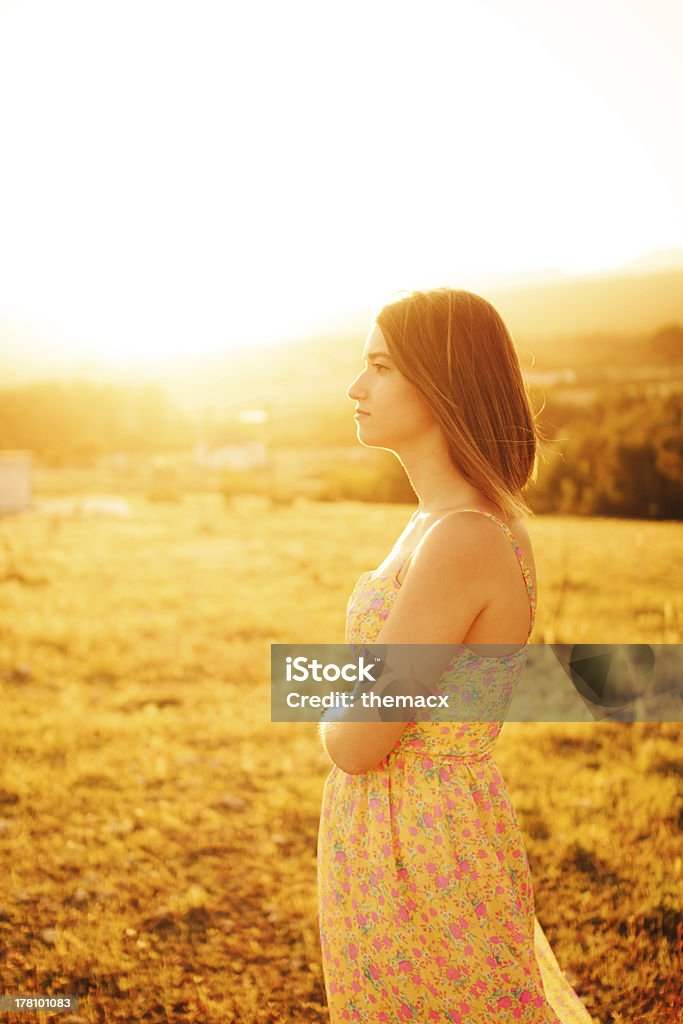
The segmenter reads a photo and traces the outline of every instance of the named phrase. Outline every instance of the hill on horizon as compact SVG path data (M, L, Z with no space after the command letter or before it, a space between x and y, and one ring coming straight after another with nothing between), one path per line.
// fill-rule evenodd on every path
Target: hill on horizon
M171 398L190 411L213 404L218 408L259 401L278 401L294 394L319 401L342 391L359 371L361 349L371 323L372 310L345 316L342 329L325 330L289 343L254 347L247 351L232 350L170 360L159 370L116 371L94 362L77 368L59 367L58 354L44 341L34 356L23 339L18 342L0 328L0 388L17 386L38 379L86 380L127 384L157 384L166 390ZM524 367L568 366L597 340L601 359L614 340L636 343L668 325L683 322L683 269L667 269L656 272L634 271L546 281L542 284L486 289L485 296L497 307L512 332Z
M669 324L683 323L683 270L644 274L626 274L487 292L486 297L496 306L510 328L524 369L570 367L579 359L607 358L611 347L632 348ZM305 404L340 396L361 368L360 354L371 323L371 313L358 318L357 325L350 317L345 331L325 332L285 345L274 345L244 353L224 352L192 362L188 360L167 366L163 382L171 394L188 409L212 402L219 408L249 401L286 401L295 392Z

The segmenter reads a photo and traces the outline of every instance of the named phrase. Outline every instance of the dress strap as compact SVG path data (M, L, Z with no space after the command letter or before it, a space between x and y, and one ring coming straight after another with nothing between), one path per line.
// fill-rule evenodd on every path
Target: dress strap
M484 509L472 507L453 510L447 514L452 515L464 512L475 512L485 515L499 525L507 535L513 546L526 584L530 607L530 623L527 638L531 635L535 622L536 612L536 600L531 573L525 561L519 545L510 528L498 517ZM402 569L414 554L414 548L403 559L394 573L392 578L396 580Z
M530 607L530 624L527 639L529 638L534 627L536 612L536 600L531 573L525 561L519 545L510 528L498 517L486 510L473 507L455 510L452 514L471 511L485 515L499 525L507 535L513 546L526 584Z

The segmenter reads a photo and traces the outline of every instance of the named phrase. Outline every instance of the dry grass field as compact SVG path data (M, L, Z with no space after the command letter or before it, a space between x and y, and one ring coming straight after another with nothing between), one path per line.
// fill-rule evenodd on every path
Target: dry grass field
M38 510L0 520L0 742L0 993L78 993L77 1015L3 1014L2 1021L232 1023L327 1022L316 917L316 839L322 786L330 766L313 725L270 723L269 643L338 643L343 637L345 600L359 573L379 563L410 514L406 506L294 503L272 509L256 499L227 503L218 496L197 494L164 504L133 496L130 518L72 516ZM683 846L681 724L509 724L500 737L497 759L519 813L535 882L537 913L557 956L599 1024L675 1024L681 1017ZM530 521L541 586L534 642L682 642L682 598L672 581L683 578L681 524L549 517Z

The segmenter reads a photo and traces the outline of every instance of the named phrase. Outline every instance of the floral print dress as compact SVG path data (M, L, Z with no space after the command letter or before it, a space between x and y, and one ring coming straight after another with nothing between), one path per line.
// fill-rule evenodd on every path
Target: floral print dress
M535 914L532 882L521 832L508 792L493 755L503 721L409 723L393 749L373 770L352 776L333 766L324 785L317 854L319 923L325 986L331 1023L395 1024L406 1021L457 1024L590 1024L592 1020L559 967ZM509 704L526 658L526 645L504 658L481 657L462 646L447 668L449 685L474 689L478 698L489 695L492 720ZM373 643L400 587L395 575L364 574L358 581L347 606L346 643ZM514 547L529 591L531 632L536 614L532 579L515 538L505 523L484 510L470 509L488 516L504 529Z

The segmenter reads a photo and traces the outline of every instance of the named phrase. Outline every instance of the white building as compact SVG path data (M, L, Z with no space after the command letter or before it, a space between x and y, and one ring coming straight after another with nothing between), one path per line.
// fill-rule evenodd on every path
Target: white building
M33 452L26 450L0 450L0 515L22 512L32 506L32 472Z

